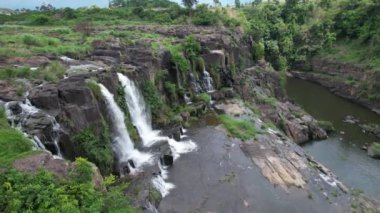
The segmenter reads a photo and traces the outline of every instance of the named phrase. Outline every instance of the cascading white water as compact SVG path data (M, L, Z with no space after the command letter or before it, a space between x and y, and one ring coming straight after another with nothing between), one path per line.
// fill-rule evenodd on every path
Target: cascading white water
M137 170L146 164L153 164L153 156L149 153L143 153L135 149L134 150L134 145L130 137L125 124L124 118L124 114L119 107L115 101L113 94L109 92L107 88L101 84L99 84L103 96L104 96L112 123L112 137L114 142L113 149L117 156L120 162L128 162L128 160L132 160Z
M165 181L168 177L168 172L159 162L158 165L160 169L160 175L158 175L152 179L152 182L155 188L160 192L163 197L167 196L172 189L175 188L175 185L171 183Z
M160 136L160 131L156 130L153 130L151 122L150 113L145 103L144 99L139 90L134 83L122 74L118 73L119 80L124 88L125 94L125 99L127 103L129 112L133 123L136 127L142 140L145 147L150 147L158 141L167 140L171 149L173 154L174 160L178 158L182 154L190 152L197 148L196 144L190 140L178 142L168 137ZM160 192L163 197L170 193L168 192L175 187L174 184L165 181L168 177L167 170L159 164L161 174L156 176L151 180L155 188L160 191Z
M53 128L52 137L53 143L57 153L53 157L57 159L61 159L63 158L59 144L59 138L60 126L54 117L46 113L32 105L30 101L27 97L28 93L26 95L25 103L17 102L18 106L21 108L21 112L17 115L13 114L12 110L10 108L11 104L16 104L16 102L8 102L4 104L7 119L11 122L11 126L23 132L24 131L22 125L31 115L38 113L43 113L50 121ZM28 135L33 141L33 146L37 149L47 150L39 138L35 135L29 135L25 133L27 137ZM20 119L17 123L16 120L18 118Z
M213 80L210 75L209 72L205 71L207 70L205 69L204 68L202 81L204 89L208 92L209 92L209 93L214 91Z
M121 84L124 88L125 94L125 99L127 103L129 112L133 123L136 127L142 140L144 146L149 147L159 140L166 139L159 136L160 132L152 129L150 113L146 105L143 97L139 90L135 85L133 81L129 80L124 74L118 73L118 77Z

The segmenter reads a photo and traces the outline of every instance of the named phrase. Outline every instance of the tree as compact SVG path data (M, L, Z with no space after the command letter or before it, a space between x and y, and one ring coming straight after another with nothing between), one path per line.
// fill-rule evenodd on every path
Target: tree
M235 4L236 8L240 8L241 6L240 0L235 0Z
M190 9L199 2L197 1L199 0L182 0L183 3L185 7L188 7L186 8Z
M216 7L222 6L221 5L221 4L219 0L213 0L215 8Z

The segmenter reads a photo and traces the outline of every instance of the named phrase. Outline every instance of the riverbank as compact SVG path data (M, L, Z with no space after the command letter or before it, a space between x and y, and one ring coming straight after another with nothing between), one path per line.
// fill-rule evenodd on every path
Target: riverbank
M294 77L314 82L328 88L330 91L339 96L370 109L380 115L380 88L378 84L380 78L379 71L377 70L353 64L340 62L316 57L310 61L311 65L310 69L302 72L298 71L291 71L291 73Z
M300 105L305 110L317 119L330 121L334 126L336 133L329 135L328 139L313 142L303 145L303 148L318 160L334 171L344 182L352 187L361 189L366 193L380 200L379 193L380 188L378 184L380 175L379 161L368 156L366 151L361 149L364 145L373 143L379 139L374 135L368 132L364 132L357 123L349 123L344 120L348 114L361 122L368 123L380 123L380 116L365 108L335 95L326 88L315 83L295 78L288 78L286 90L290 98Z

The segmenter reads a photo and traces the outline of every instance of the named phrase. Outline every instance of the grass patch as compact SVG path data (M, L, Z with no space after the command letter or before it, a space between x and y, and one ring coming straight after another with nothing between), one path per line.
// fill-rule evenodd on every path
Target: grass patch
M380 143L374 143L368 148L371 150L378 152L380 152Z
M249 121L245 120L238 119L227 115L220 115L219 118L220 121L228 131L228 132L230 136L238 138L244 141L251 139L254 139L256 135L258 132L253 123Z
M58 62L53 62L44 68L40 68L36 70L32 70L28 67L15 68L11 67L0 69L0 79L6 79L6 80L18 78L35 79L40 79L52 82L56 82L64 76L65 72L65 68Z
M21 157L28 155L32 153L32 143L26 138L25 138L23 134L15 129L11 128L9 125L3 108L0 108L0 167L7 166L11 164L15 160Z
M328 133L334 132L335 130L334 126L333 126L332 122L326 121L318 121L317 124Z
M202 93L198 95L195 97L196 102L197 101L198 101L208 104L211 102L211 96L209 94L205 93Z

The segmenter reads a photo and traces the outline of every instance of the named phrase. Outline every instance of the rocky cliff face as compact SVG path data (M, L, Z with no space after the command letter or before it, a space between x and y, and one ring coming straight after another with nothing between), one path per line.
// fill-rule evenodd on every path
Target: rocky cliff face
M273 123L278 127L297 143L303 143L312 140L324 139L327 138L327 134L325 130L321 128L316 120L299 107L289 101L281 87L279 74L266 64L262 64L245 70L238 77L236 80L237 84L234 86L244 100L254 105L264 118L265 122Z

